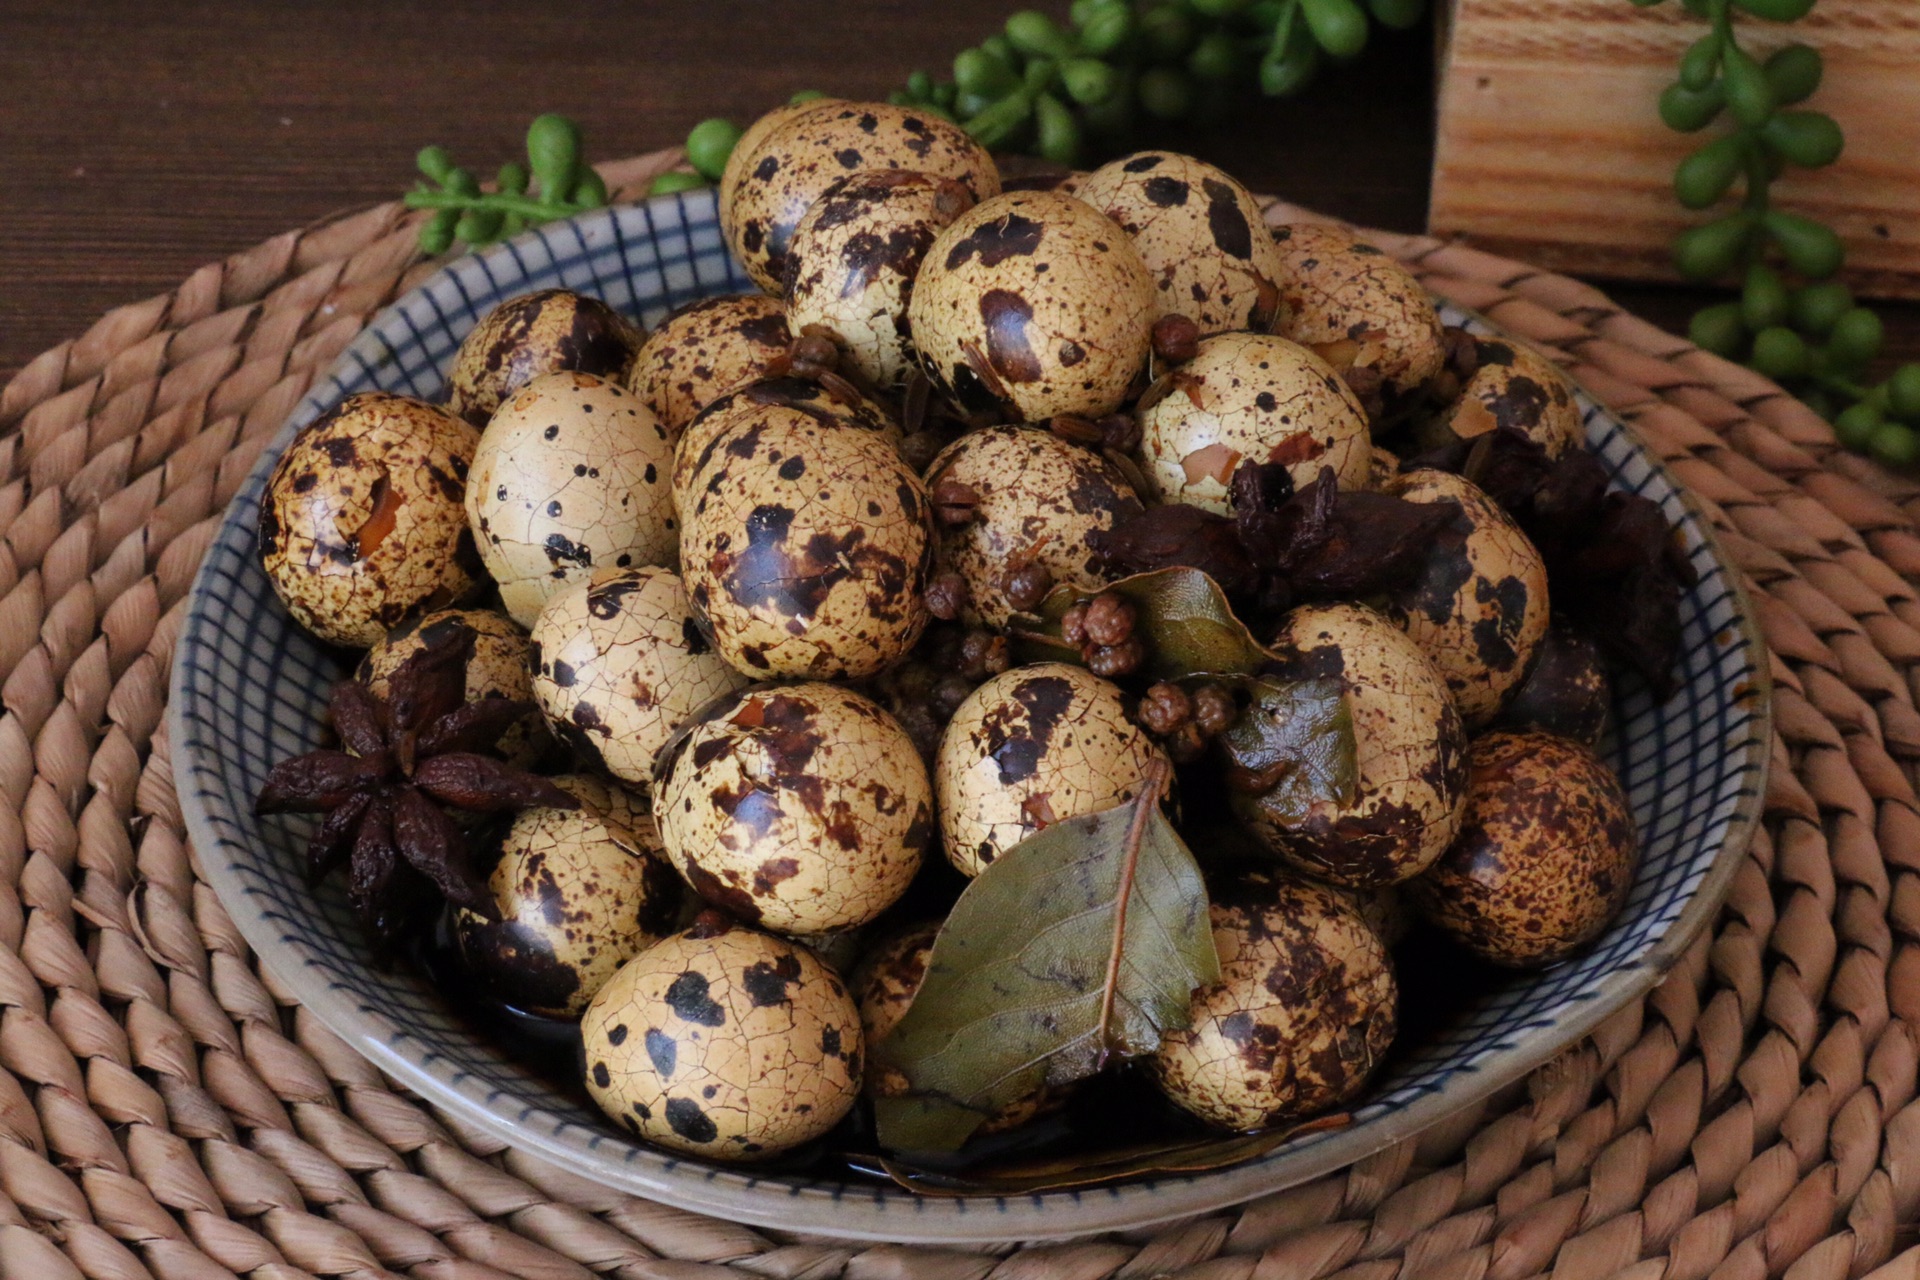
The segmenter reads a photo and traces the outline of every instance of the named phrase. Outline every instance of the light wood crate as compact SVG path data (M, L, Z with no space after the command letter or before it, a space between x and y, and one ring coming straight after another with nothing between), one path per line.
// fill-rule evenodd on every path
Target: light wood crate
M1456 0L1442 22L1438 133L1429 223L1435 234L1466 234L1477 245L1563 272L1640 279L1675 279L1667 248L1674 233L1715 215L1683 209L1671 194L1672 168L1689 150L1730 127L1726 117L1692 137L1672 133L1657 117L1658 94L1675 78L1679 54L1707 28L1674 1L1646 10L1621 0ZM1773 187L1777 204L1831 224L1845 239L1850 282L1880 296L1920 297L1920 0L1823 0L1805 20L1784 26L1737 16L1743 46L1761 57L1795 38L1821 49L1828 69L1822 88L1806 105L1833 114L1847 135L1840 162L1819 172L1793 170Z

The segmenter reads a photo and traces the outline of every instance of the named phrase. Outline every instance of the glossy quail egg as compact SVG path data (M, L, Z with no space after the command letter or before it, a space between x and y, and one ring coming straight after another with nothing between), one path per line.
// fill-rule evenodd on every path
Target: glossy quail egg
M466 492L466 508L482 559L499 588L502 603L515 620L529 627L548 599L602 567L674 564L678 535L670 483L673 449L668 432L636 395L606 378L564 371L530 380L499 407L482 433Z
M653 332L635 359L628 386L645 401L671 438L676 439L698 412L723 395L785 367L792 338L785 310L778 299L759 293L700 298L672 312Z
M1470 782L1465 816L1458 838L1434 866L1407 886L1410 899L1426 919L1474 954L1499 965L1522 968L1548 965L1569 956L1599 935L1619 910L1631 888L1638 855L1634 824L1619 782L1597 755L1579 743L1540 731L1496 731L1475 739L1469 750Z
M1067 413L1097 418L1118 409L1146 365L1158 296L1147 270L1127 236L1112 220L1078 199L1053 191L1015 191L980 203L946 228L928 251L908 306L913 336L927 375L966 410L1032 422Z
M843 982L805 946L730 923L715 914L641 952L601 988L581 1020L587 1091L609 1116L638 1137L678 1151L727 1162L766 1158L824 1135L852 1108L860 1092L864 1055L858 1011Z
M901 896L917 871L933 830L932 797L926 770L904 729L878 705L840 685L809 683L748 689L709 705L658 759L655 790L661 833L670 861L702 898L741 919L784 933L814 934L870 922Z
M722 227L729 246L754 282L770 293L779 293L786 281L788 247L793 233L810 206L838 180L864 170L905 170L959 181L976 200L999 192L999 174L988 152L953 123L910 107L878 103L823 101L786 115L749 144L745 136L730 155L719 192Z
M944 845L950 863L971 877L1026 837L1055 822L1110 808L1132 799L1151 762L1162 757L1159 748L1129 716L1120 688L1078 667L1060 663L1044 663L1010 669L979 686L955 712L944 733L935 760L934 777Z
M841 385L829 390L813 380L783 376L759 380L716 398L691 420L676 444L672 481L676 507L684 501L689 481L711 458L715 441L743 422L798 421L806 417L827 425L837 424L878 434L896 449L902 438L901 429L891 413L874 399Z
M1314 350L1342 375L1358 366L1378 376L1389 411L1399 407L1443 367L1446 348L1444 332L1429 295L1408 270L1392 257L1336 228L1317 224L1295 224L1274 229L1273 235L1283 258L1281 313L1275 331Z
M875 673L909 652L929 621L923 591L932 560L932 512L920 481L881 435L790 413L784 417L736 424L717 440L684 491L682 561L689 596L709 625L717 650L737 670L765 677L860 678Z
M377 643L409 613L454 604L474 590L484 573L469 533L462 499L479 432L435 406L382 391L351 396L301 430L276 464L261 503L257 544L267 575L295 621L327 642L361 648Z
M830 333L851 370L874 387L892 388L904 383L916 364L907 307L916 274L935 236L975 202L967 187L955 179L904 170L874 170L840 179L815 201L797 225L788 247L786 298L790 325L798 333L818 324Z
M681 724L708 700L746 683L712 648L698 626L681 579L665 568L645 566L631 569L607 569L550 600L533 626L531 652L533 694L557 733L578 755L626 783L648 786L654 757Z
M1005 577L1010 566L1043 565L1056 585L1069 585L1093 593L1112 578L1088 542L1089 535L1140 513L1142 507L1129 482L1111 462L1044 429L1013 426L982 427L962 437L937 456L926 474L929 493L946 484L964 484L978 497L971 522L939 530L937 560L942 568L959 573L968 584L967 622L1003 628L1014 611L1006 596Z
M1422 433L1428 447L1474 438L1498 429L1517 430L1543 447L1549 458L1557 459L1584 446L1585 430L1572 382L1559 367L1531 347L1516 341L1482 338L1475 341L1475 370L1462 387L1458 399L1438 417L1432 429Z
M1416 576L1386 595L1382 612L1414 639L1446 681L1457 710L1469 729L1488 723L1526 672L1549 623L1549 586L1545 561L1517 524L1472 482L1451 473L1428 469L1405 471L1387 484L1386 492L1413 503L1451 505L1457 514L1435 534Z
M1165 151L1144 151L1110 161L1083 178L1073 194L1116 221L1130 235L1157 288L1157 315L1180 314L1195 322L1202 336L1233 330L1268 331L1276 318L1280 301L1281 256L1250 192L1222 170L1189 156Z
M1301 606L1287 615L1270 647L1286 675L1342 681L1356 742L1357 785L1354 803L1343 808L1321 801L1305 817L1280 811L1267 796L1233 795L1234 809L1283 861L1320 879L1349 887L1372 888L1416 876L1442 854L1458 829L1466 788L1465 733L1444 681L1417 644L1385 618L1361 604Z
M466 668L465 696L469 702L489 698L532 701L528 634L505 615L482 609L446 609L415 616L402 623L365 653L356 675L377 697L387 697L389 677L409 658L453 629L473 632L474 646ZM531 711L524 723L508 729L496 743L501 755L517 764L529 765L550 740L538 711Z
M492 865L487 884L502 918L490 922L465 909L456 913L455 926L461 957L488 995L520 1010L553 1017L578 1017L598 991L628 959L672 933L679 923L684 887L663 858L654 822L637 796L613 796L613 789L581 775L553 779L582 802L578 809L530 808L495 830L475 853L480 866Z
M1217 893L1210 909L1222 980L1194 993L1189 1029L1167 1032L1150 1063L1152 1074L1171 1101L1211 1124L1229 1130L1255 1129L1301 1119L1355 1099L1379 1064L1394 1036L1397 1018L1397 989L1386 948L1349 901L1331 889L1303 881L1254 875Z
M1243 462L1284 464L1297 488L1314 481L1323 467L1332 467L1341 488L1365 488L1370 480L1373 453L1365 410L1347 384L1318 355L1284 338L1264 334L1224 333L1201 341L1196 356L1172 374L1161 393L1138 412L1142 435L1137 455L1144 475L1160 501L1180 502L1227 515L1231 477Z
M1348 900L1387 948L1392 949L1405 940L1414 925L1413 908L1406 898L1403 885L1388 885L1370 889L1353 889L1336 886L1325 886Z
M1541 729L1597 748L1611 720L1612 690L1605 662L1595 641L1556 618L1549 626L1525 678L1510 693L1495 723L1502 729Z
M484 426L496 408L524 384L544 373L572 371L624 381L645 338L641 327L600 300L562 289L549 289L526 294L501 303L467 334L456 354L448 376L448 408L475 426Z

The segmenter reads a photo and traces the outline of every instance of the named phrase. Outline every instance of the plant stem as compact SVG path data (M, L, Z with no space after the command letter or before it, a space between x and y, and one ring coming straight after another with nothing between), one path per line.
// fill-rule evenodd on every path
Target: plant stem
M536 221L547 221L587 211L588 207L569 203L548 203L528 197L498 193L469 197L450 192L409 191L404 198L405 207L416 209L443 209L495 211L505 214L516 213Z
M1110 1031L1122 957L1128 906L1147 821L1155 812L1169 777L1169 767L1164 760L1154 759L1141 780L1141 790L1134 802L1136 807L1125 838L1115 914L1114 934L1103 987L1100 1012L1096 1028L1100 1042L1099 1059L1095 1070L1103 1069L1113 1048Z

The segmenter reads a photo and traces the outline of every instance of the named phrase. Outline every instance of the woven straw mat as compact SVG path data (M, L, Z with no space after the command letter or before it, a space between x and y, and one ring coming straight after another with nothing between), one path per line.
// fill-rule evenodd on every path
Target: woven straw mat
M403 1093L272 985L205 884L183 837L162 723L171 653L189 583L231 495L311 382L377 310L431 269L414 248L418 217L392 203L281 236L196 272L173 292L107 314L83 336L38 356L0 392L0 1185L0 1276L37 1280L411 1275L436 1280L587 1277L1022 1280L1413 1280L1763 1280L1920 1280L1913 1222L1920 1207L1920 812L1915 793L1920 723L1920 489L1838 449L1828 426L1769 382L1622 312L1591 287L1451 243L1378 234L1434 290L1551 349L1597 397L1630 421L1703 502L1750 589L1773 656L1778 735L1765 821L1717 922L1654 992L1515 1087L1428 1133L1337 1174L1223 1212L1086 1243L966 1250L858 1244L757 1232L605 1190L469 1131ZM665 151L605 169L629 199L679 155ZM1311 216L1276 204L1270 221Z

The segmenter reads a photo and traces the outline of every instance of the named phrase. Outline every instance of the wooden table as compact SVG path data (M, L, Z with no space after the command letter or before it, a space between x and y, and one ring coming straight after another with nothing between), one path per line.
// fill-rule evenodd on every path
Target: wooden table
M720 113L744 121L799 88L820 87L852 97L883 95L915 67L945 68L956 50L994 30L1016 0L784 0L651 0L630 6L583 0L388 2L377 0L188 0L160 5L116 1L6 0L0 21L0 378L113 307L167 289L199 265L331 212L389 198L411 183L413 151L434 140L483 173L520 150L525 121L541 110L561 110L583 122L591 156L609 159L674 143L696 119ZM1426 30L1383 38L1358 66L1329 73L1301 99L1257 102L1230 126L1158 138L1221 163L1253 186L1368 224L1414 231L1424 226L1432 126L1431 36ZM1666 326L1683 326L1695 299L1684 290L1620 287L1620 298ZM1888 312L1893 347L1908 358L1920 354L1920 306Z

